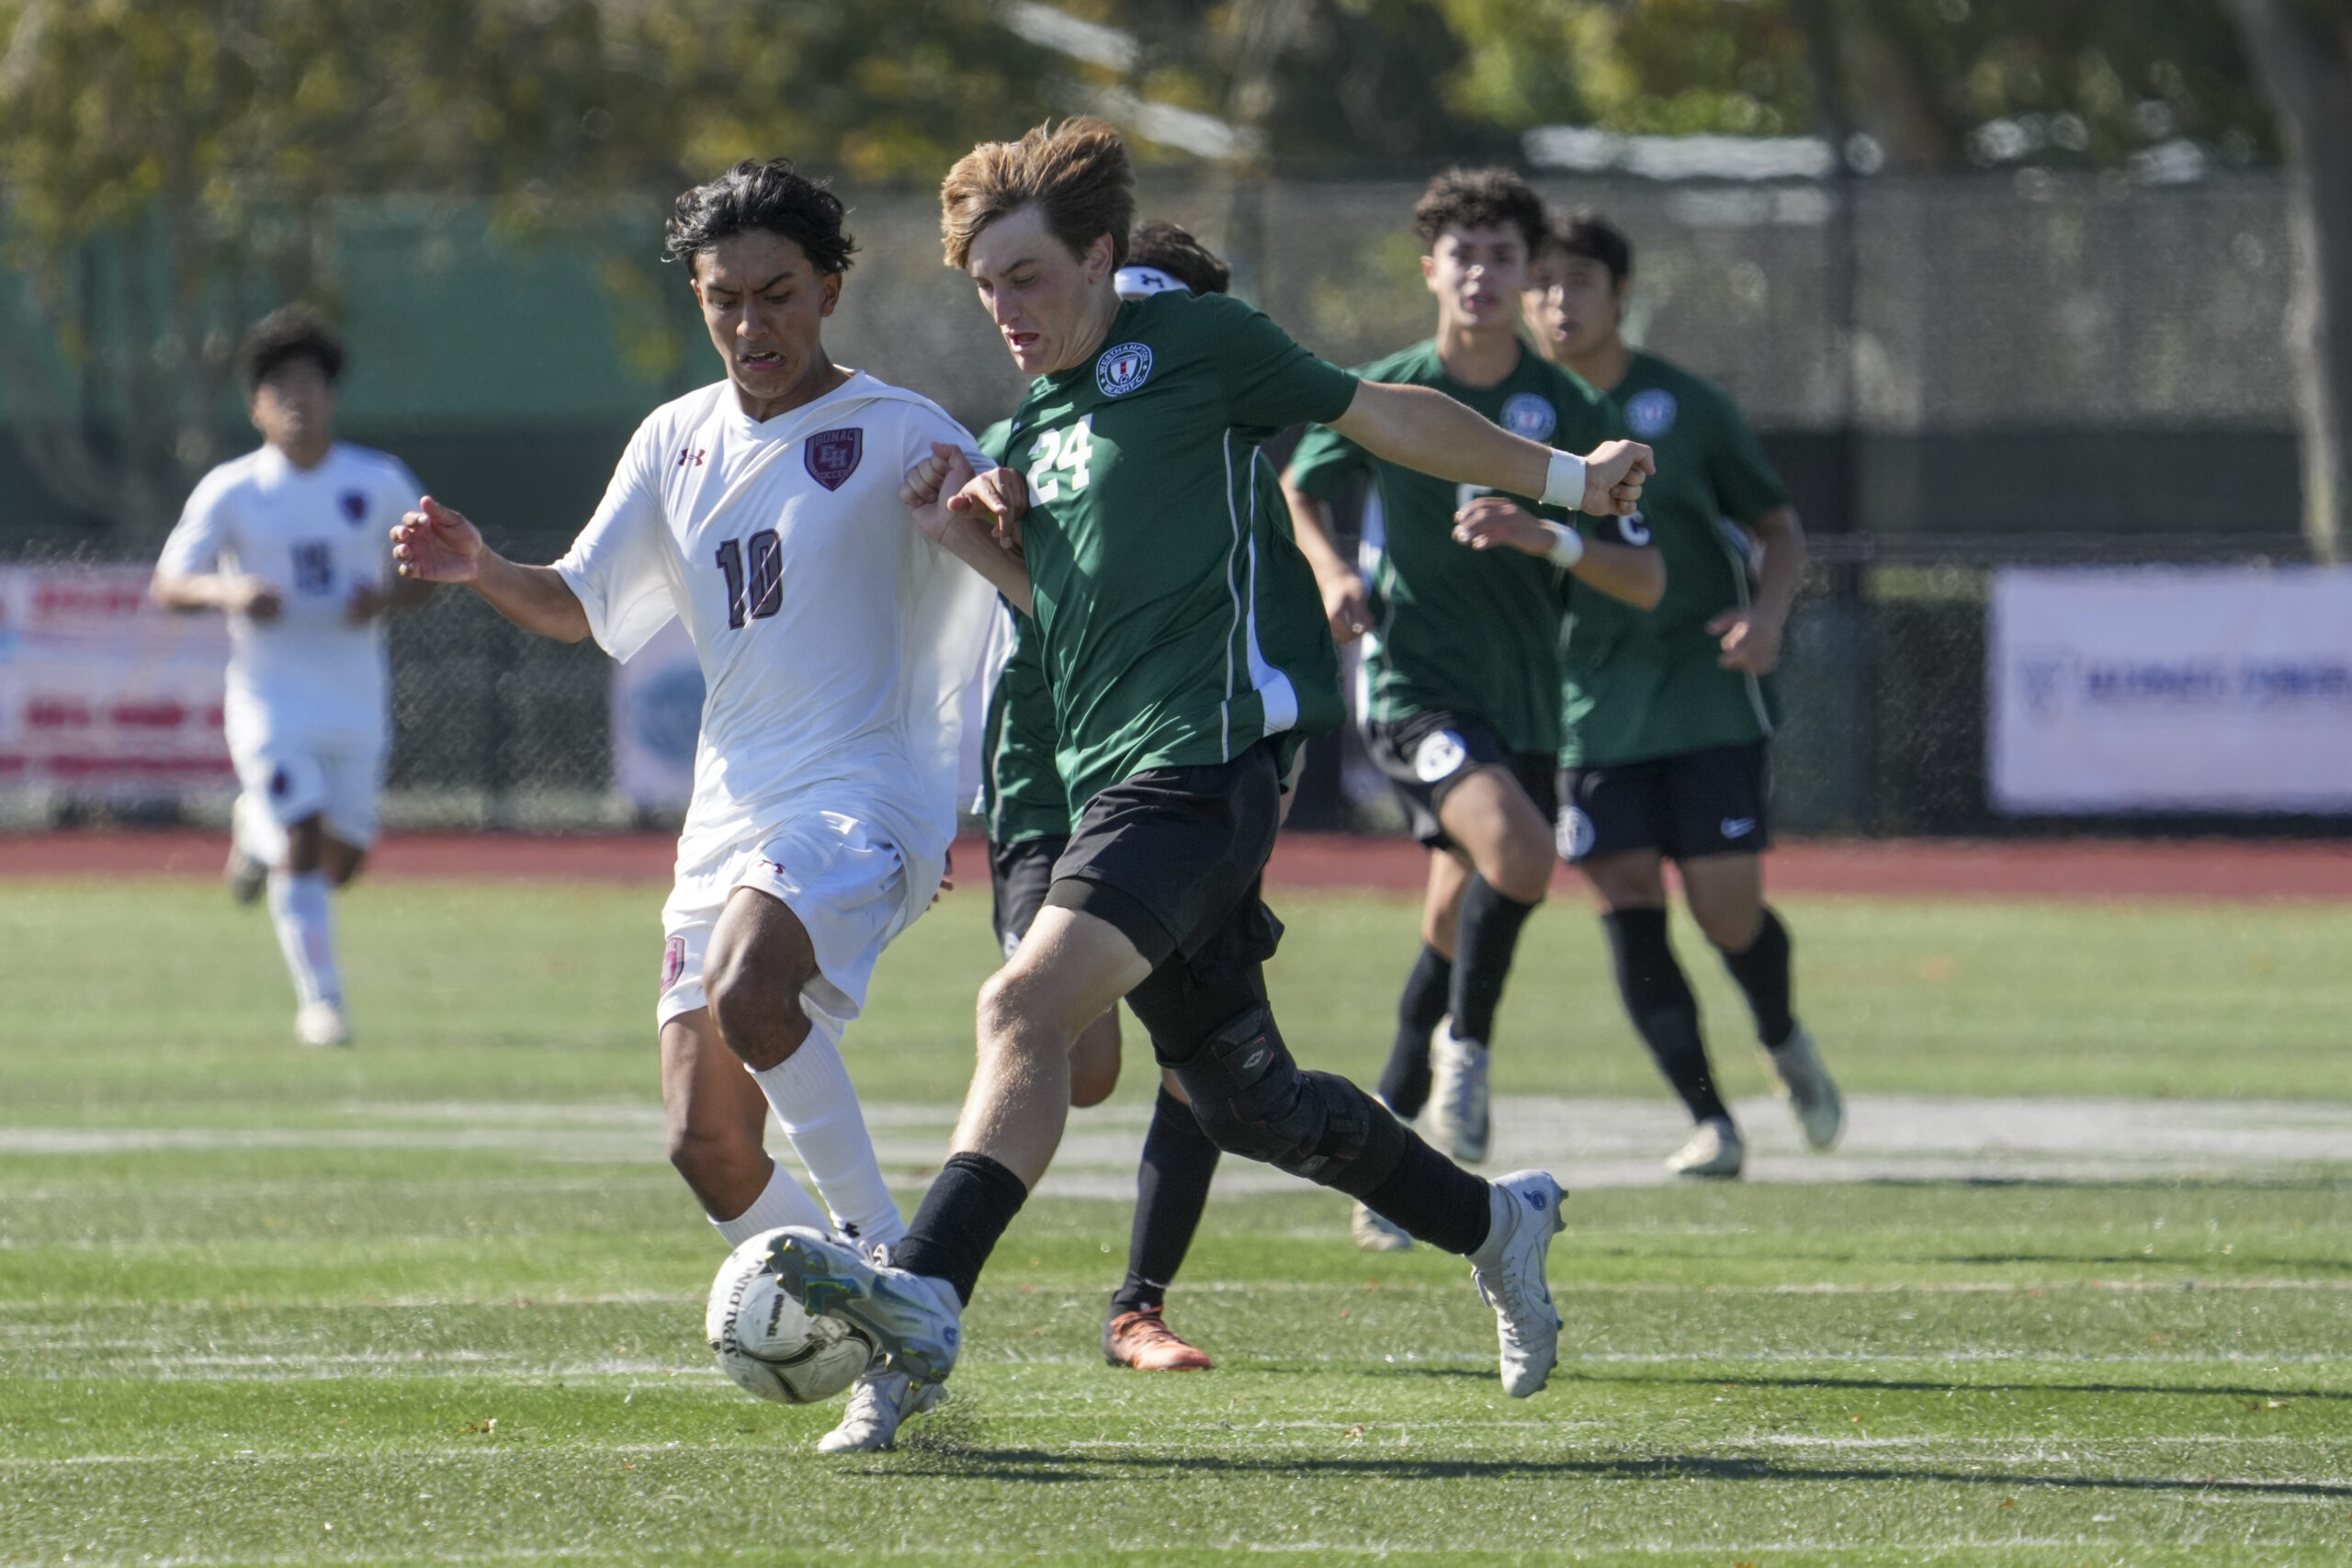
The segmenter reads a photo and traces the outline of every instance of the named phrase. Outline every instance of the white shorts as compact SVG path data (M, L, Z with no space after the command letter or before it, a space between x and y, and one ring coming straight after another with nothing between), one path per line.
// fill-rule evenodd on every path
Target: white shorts
M386 750L381 738L270 736L245 745L232 744L232 757L242 790L281 830L314 816L321 816L324 830L338 840L362 850L372 845Z
M734 889L748 886L775 897L792 911L810 935L819 972L803 991L804 1002L843 1022L859 1016L879 953L906 923L905 866L896 846L852 817L824 810L784 826L764 839L740 847L680 877L663 908L665 946L656 1025L708 1004L702 976L710 934Z

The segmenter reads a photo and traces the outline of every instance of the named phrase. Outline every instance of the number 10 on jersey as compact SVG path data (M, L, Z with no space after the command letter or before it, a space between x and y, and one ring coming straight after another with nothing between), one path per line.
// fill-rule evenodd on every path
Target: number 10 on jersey
M741 541L729 539L718 546L715 557L725 580L728 594L728 624L730 629L744 627L748 619L771 618L778 613L781 604L781 548L779 536L775 530L761 530Z

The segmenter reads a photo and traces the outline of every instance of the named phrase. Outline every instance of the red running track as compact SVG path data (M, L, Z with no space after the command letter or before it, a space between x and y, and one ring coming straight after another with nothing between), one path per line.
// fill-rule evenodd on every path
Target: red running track
M1783 842L1769 856L1767 880L1775 893L2050 900L2352 900L2352 842L2323 840L2064 840L2017 841L1795 840ZM436 832L388 834L371 859L369 875L383 879L476 878L612 882L667 882L674 846L668 836L645 834L547 835ZM226 848L222 833L172 829L0 834L0 877L202 878L217 874ZM1269 871L1269 885L1298 888L1348 888L1409 893L1422 886L1424 853L1408 840L1304 833L1283 836ZM985 856L978 840L964 840L956 851L962 886L984 876ZM1559 886L1574 886L1564 869Z

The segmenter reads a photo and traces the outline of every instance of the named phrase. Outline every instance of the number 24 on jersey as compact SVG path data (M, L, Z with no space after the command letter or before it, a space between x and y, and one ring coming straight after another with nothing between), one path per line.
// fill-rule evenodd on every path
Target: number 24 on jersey
M1072 426L1043 432L1032 450L1028 477L1036 500L1047 502L1089 488L1092 456L1091 414L1088 414Z

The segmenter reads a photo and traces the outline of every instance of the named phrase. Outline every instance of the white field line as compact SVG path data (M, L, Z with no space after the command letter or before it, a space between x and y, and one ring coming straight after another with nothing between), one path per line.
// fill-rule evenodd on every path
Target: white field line
M1855 1095L1849 1101L1849 1131L1838 1153L1825 1157L1805 1152L1783 1108L1764 1098L1736 1107L1747 1139L1749 1180L1812 1183L1859 1180L2128 1179L2194 1175L2238 1175L2314 1165L2352 1164L2352 1102L2325 1101L2047 1100ZM0 1127L0 1155L42 1156L354 1148L497 1152L549 1162L663 1163L661 1112L650 1105L431 1102L346 1107L347 1125L319 1127ZM1518 1097L1496 1102L1496 1166L1544 1166L1576 1188L1661 1185L1670 1180L1657 1162L1688 1134L1680 1111L1666 1102ZM1044 1193L1066 1197L1129 1198L1147 1113L1137 1107L1077 1111ZM954 1107L880 1102L865 1107L883 1162L905 1178L937 1168L955 1116ZM1219 1176L1221 1191L1295 1191L1295 1179L1237 1161Z

